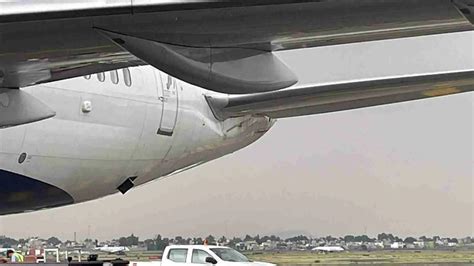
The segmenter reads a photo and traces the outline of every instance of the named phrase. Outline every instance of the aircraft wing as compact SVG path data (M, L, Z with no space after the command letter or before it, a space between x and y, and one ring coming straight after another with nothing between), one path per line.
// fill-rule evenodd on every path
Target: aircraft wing
M250 115L264 115L273 118L281 118L326 113L407 101L474 91L474 69L457 72L436 73L425 75L415 75L368 80L352 81L339 83L312 85L307 85L278 91L244 95L216 96L205 96L216 117L221 120L231 117Z
M474 0L244 0L219 1L215 0L38 0L9 0L0 2L0 87L7 88L21 87L94 73L133 65L150 64L167 73L190 83L215 91L230 93L254 93L279 90L297 83L297 79L290 69L274 55L274 51L320 46L473 30Z

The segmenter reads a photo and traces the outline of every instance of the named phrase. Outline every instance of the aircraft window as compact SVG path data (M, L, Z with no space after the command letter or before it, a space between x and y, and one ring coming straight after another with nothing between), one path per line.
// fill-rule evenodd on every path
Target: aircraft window
M112 70L114 71L110 71L111 80L113 84L118 84L119 82L119 78L117 70Z
M174 262L183 263L187 262L186 261L188 250L186 249L170 249L168 256L168 259Z
M91 75L86 75L83 77L87 80L90 80L91 79Z
M124 81L126 85L126 86L130 87L132 84L131 76L130 71L128 68L124 68L123 71Z
M200 250L194 249L192 255L192 261L190 262L197 264L207 264L206 262L206 258L209 257L213 257L206 252L202 250Z
M105 75L102 71L101 73L97 73L97 77L100 82L104 82L105 80Z

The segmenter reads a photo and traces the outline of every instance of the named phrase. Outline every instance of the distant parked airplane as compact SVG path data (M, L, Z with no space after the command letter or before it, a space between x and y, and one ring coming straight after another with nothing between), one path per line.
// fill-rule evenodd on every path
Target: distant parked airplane
M96 247L94 250L110 253L117 253L126 252L130 251L128 247L120 246L102 246L100 247Z
M345 251L342 247L336 246L324 246L322 247L317 247L313 249L312 250L312 251L316 251L328 253L342 252Z

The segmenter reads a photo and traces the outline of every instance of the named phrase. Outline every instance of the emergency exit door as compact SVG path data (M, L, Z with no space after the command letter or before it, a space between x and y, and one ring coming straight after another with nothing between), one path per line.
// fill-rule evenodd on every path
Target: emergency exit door
M160 72L161 88L161 95L159 98L162 102L162 115L159 129L157 133L163 135L172 136L174 129L176 125L178 109L178 85L175 79L170 76Z

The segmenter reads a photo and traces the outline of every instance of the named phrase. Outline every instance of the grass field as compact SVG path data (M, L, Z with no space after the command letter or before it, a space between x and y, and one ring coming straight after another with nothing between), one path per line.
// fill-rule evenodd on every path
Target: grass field
M474 265L474 250L466 251L434 251L428 250L414 251L395 250L391 251L355 252L349 252L325 254L321 254L313 252L261 252L245 253L249 258L255 261L271 262L282 266L303 265L307 266L320 265L345 265L349 264L366 265L390 265L394 264L403 265L454 265L458 266L463 265ZM132 261L148 261L150 257L161 256L161 253L154 251L144 251L142 252L128 252L126 256L120 256L124 259ZM113 259L119 256L108 254L101 254L100 259Z
M253 260L260 261L270 262L282 265L294 265L298 264L311 265L338 264L426 264L442 264L446 265L453 264L457 264L474 265L474 251L388 251L378 251L374 252L346 252L340 253L322 254L310 252L284 252L252 253L246 255Z

